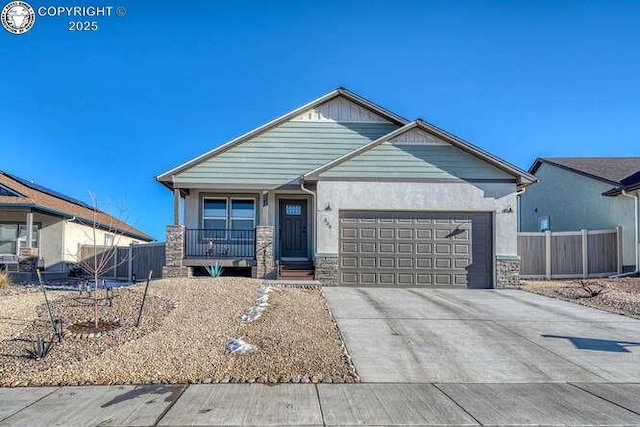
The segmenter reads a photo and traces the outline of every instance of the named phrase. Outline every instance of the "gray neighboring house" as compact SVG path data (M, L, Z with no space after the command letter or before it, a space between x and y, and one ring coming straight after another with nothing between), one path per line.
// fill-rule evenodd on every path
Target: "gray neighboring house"
M527 189L521 196L520 205L520 231L540 231L546 228L552 231L574 231L584 229L606 229L622 226L623 263L625 271L634 270L638 264L638 246L640 242L638 234L640 213L638 203L640 188L640 157L566 157L562 158L538 158L528 171L539 179L539 184Z
M347 90L340 88L159 176L155 178L174 192L174 224L167 227L167 256L164 277L190 275L200 266L220 262L223 266L251 269L252 277L275 278L300 269L326 285L363 286L455 286L475 288L491 288L517 283L520 269L517 254L517 193L537 180L532 175L422 120L407 120Z

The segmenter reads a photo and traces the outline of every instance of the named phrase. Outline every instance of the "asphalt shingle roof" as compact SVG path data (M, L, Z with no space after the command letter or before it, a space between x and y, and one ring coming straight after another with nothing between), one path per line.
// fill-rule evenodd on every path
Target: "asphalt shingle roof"
M14 191L20 195L0 195L0 205L22 205L31 206L81 219L91 224L96 213L96 221L100 226L116 230L130 236L147 241L154 240L151 236L104 212L95 209L83 202L12 175L5 172L0 171L0 185Z
M537 160L530 171L534 174L541 162L556 165L576 171L603 180L609 181L613 184L630 185L640 180L640 157L545 157Z

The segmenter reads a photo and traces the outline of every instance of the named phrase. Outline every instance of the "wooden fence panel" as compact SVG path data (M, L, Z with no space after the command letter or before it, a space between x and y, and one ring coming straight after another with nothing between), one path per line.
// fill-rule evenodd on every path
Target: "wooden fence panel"
M531 277L537 276L544 277L545 273L546 258L545 243L545 235L530 235L527 233L521 233L518 237L518 254L527 254L527 256L521 256L521 275Z
M150 271L153 271L153 278L162 278L162 268L165 263L165 243L160 243L158 244L154 244L134 245L132 248L132 267L131 274L135 276L138 281L147 277Z
M91 268L95 268L96 263L99 265L105 263L108 267L105 266L105 271L100 277L112 278L116 278L116 267L115 269L117 255L115 247L109 246L79 245L78 252L78 258L79 262L88 264Z
M109 267L101 277L113 279L132 280L134 274L137 280L142 280L148 276L149 271L153 271L153 278L162 278L162 268L165 262L165 243L151 243L149 244L138 244L130 246L121 246L117 247L85 245L79 245L78 252L78 259L88 263L93 267L93 255L95 251L98 255L98 261L100 264L100 257L107 257Z
M117 259L116 276L120 278L123 277L128 277L129 265L129 260L130 252L129 248L125 247L118 247L117 252Z
M582 256L582 235L556 235L552 233L551 238L551 275L558 277L566 276L581 277L583 273Z
M601 277L622 272L620 241L621 227L611 230L583 230L575 232L544 232L538 233L528 232L518 233L518 253L521 258L521 277L526 278L548 278L546 279Z
M588 249L588 268L589 272L600 274L612 273L617 271L617 266L616 257L610 255L617 253L617 240L615 234L589 234L587 247Z

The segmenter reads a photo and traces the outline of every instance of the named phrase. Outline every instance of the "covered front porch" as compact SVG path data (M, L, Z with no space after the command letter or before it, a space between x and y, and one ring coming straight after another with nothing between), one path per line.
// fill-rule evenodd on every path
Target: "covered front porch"
M46 234L52 230L52 225L59 221L59 219L34 210L30 207L12 206L5 206L0 209L0 269L16 272L33 272L35 267L44 268L44 261L41 248L41 234Z
M251 276L270 279L278 278L278 266L282 263L307 263L313 266L314 229L312 212L314 202L311 195L301 191L299 187L275 190L252 190L174 189L174 222L167 227L167 244L165 277L194 275L195 268L219 263L223 267L251 268Z

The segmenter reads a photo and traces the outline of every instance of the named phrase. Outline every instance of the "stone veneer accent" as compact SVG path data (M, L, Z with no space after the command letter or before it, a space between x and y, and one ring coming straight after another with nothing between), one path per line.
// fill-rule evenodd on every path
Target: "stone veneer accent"
M327 256L317 255L314 260L315 270L315 279L321 282L325 286L337 286L339 283L339 277L338 256Z
M277 275L274 252L274 226L256 226L256 252L255 256L256 262L256 266L252 270L252 277L263 279L276 279Z
M520 256L496 256L496 288L500 289L507 288L516 288L520 286Z
M24 272L35 273L35 270L38 265L39 249L35 248L21 247L19 250L18 263L19 261L19 271Z
M184 257L185 239L185 228L181 225L168 225L166 228L166 240L165 263L162 273L164 278L177 277L187 277L191 275L191 270L188 266L183 266L182 263Z

